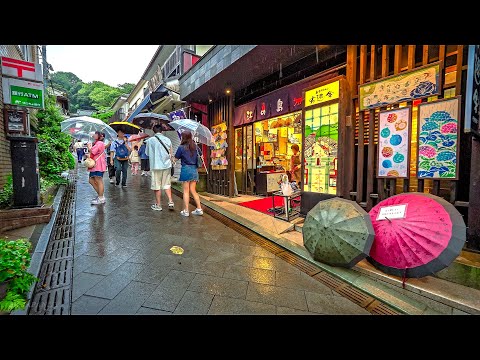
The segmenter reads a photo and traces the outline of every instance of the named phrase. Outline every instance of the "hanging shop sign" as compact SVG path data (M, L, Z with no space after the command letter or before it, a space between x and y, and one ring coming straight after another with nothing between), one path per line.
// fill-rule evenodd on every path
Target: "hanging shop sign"
M17 78L36 81L39 82L43 82L43 77L40 63L35 63L16 59L5 57L1 57L2 76L4 76Z
M367 83L359 86L359 107L360 111L385 106L391 104L438 95L441 90L441 63L437 62L408 72L396 75L376 81Z
M41 83L4 77L2 80L4 103L22 107L37 108L44 109L43 83Z
M304 89L322 82L337 76L337 73L330 73L321 78L312 79L296 83L292 85L279 89L246 104L236 107L234 111L234 126L238 126L257 121L263 120L301 110L304 102L303 91ZM334 97L334 92L332 92L332 100ZM335 90L334 86L331 90ZM338 89L337 91L337 99L338 97Z
M172 121L182 119L187 119L185 111L182 109L180 109L169 113L168 115Z
M336 81L310 90L305 92L305 107L308 107L339 98L339 90L340 88L339 81Z
M382 178L409 178L410 150L410 130L411 106L403 108L380 112L379 117L379 133L377 163L377 177Z
M10 134L27 134L27 115L26 111L17 109L10 109L4 108L4 112L5 126L6 132Z
M471 132L478 137L480 137L479 120L480 122L480 45L470 45L468 52L468 61L467 80L466 89L465 112L465 121L464 132Z
M418 155L417 174L418 178L441 179L445 179L458 180L459 125L460 105L460 96L452 98L444 99L438 101L420 104L418 108Z

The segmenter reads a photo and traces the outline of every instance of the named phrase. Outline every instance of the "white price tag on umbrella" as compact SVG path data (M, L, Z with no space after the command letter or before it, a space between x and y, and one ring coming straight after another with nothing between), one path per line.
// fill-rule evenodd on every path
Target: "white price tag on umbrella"
M376 219L377 221L382 220L402 219L406 217L406 214L407 204L400 204L402 205L387 206L381 207Z

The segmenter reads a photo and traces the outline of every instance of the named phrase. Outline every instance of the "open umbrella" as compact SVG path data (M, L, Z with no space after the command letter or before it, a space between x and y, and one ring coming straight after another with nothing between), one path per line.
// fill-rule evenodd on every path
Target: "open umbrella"
M147 129L151 129L154 125L158 124L162 125L162 129L165 131L170 131L175 130L169 124L170 118L166 115L149 112L150 113L141 113L137 115L133 118L132 123L142 128Z
M105 139L110 141L116 139L117 135L114 129L104 122L102 120L86 116L77 117L69 118L61 122L61 131L65 133L70 135L75 138L87 139L91 139L95 131L100 131L105 133Z
M151 136L143 132L138 134L132 135L129 137L129 141L134 142L134 141L138 141L142 139L144 139Z
M138 126L128 122L113 122L109 125L116 131L121 130L126 134L137 134L140 132L141 128Z
M188 119L180 119L169 122L171 123L168 124L180 133L186 130L191 131L195 142L204 144L208 146L214 146L215 144L213 140L213 137L209 129L200 123L194 120Z
M367 257L373 242L374 234L373 228L368 214L355 202L340 198L334 198L321 201L311 209L308 213L302 230L304 245L311 254L315 260L335 266L341 266L349 268L353 266L361 260Z
M411 277L416 278L433 274L450 265L460 253L466 239L466 227L462 216L453 205L441 198L433 195L422 193L403 193L383 200L370 211L370 215L375 231L375 239L371 248L369 261L376 267L388 274L399 276L404 278Z

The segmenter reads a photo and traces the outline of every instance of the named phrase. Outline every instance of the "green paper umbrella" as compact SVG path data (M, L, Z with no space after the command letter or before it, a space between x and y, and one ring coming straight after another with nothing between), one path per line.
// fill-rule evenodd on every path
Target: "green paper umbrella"
M361 260L367 257L373 242L374 236L374 232L370 217L367 212L360 207L356 202L340 198L334 198L321 201L308 212L303 228L303 239L304 245L311 254L315 260L334 266L352 267Z

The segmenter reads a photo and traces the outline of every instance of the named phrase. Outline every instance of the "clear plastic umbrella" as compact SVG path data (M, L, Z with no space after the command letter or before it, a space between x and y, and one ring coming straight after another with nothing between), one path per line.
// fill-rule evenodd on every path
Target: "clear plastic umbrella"
M171 123L168 124L180 133L186 130L191 131L195 142L204 144L208 146L214 146L215 144L213 140L213 136L208 128L200 123L194 120L188 119L180 119L169 122Z
M111 128L108 124L104 123L102 120L86 116L76 117L67 119L61 122L61 131L72 136L72 137L77 138L77 136L84 139L91 136L95 131L99 131L105 133L105 139L109 141L114 141L117 137L115 130Z

